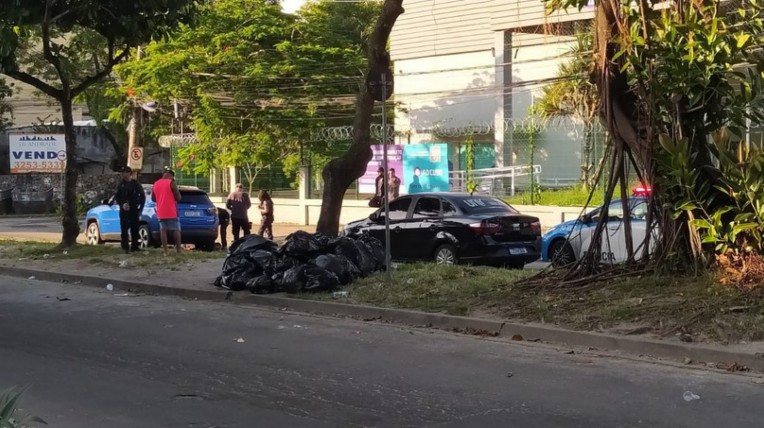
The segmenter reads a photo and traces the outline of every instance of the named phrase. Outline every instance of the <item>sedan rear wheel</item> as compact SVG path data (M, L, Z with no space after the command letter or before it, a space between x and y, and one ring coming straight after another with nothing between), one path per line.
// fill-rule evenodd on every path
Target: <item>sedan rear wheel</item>
M568 242L564 240L554 242L549 251L549 254L551 262L554 267L562 267L567 266L575 262L576 260L574 252L572 248Z
M98 223L95 221L91 221L88 225L86 232L86 237L88 245L99 245L105 243L101 238Z
M443 265L451 265L456 264L458 260L456 255L456 251L455 247L449 244L445 244L437 248L435 254L435 260L436 264Z

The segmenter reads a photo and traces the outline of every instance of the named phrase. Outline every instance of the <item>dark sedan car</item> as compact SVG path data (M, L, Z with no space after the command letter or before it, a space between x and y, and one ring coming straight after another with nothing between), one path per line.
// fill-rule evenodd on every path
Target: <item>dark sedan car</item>
M414 195L404 196L390 202L389 207L392 258L398 260L433 260L439 264L470 263L519 268L540 258L541 240L541 226L538 218L521 214L502 200L493 197L456 193L425 193ZM384 242L385 219L383 207L366 219L350 223L345 227L343 235L353 236L368 233Z

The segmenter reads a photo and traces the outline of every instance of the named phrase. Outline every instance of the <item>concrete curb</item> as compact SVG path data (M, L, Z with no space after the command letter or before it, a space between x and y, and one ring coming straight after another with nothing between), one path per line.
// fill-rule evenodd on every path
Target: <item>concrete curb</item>
M472 334L511 338L520 336L524 339L574 347L586 347L680 361L687 358L697 362L736 363L758 371L764 371L764 355L752 351L748 352L700 344L668 342L644 338L576 331L538 324L523 324L398 309L384 308L333 302L316 301L269 295L253 295L246 292L227 292L216 289L196 290L153 284L116 280L96 277L10 267L2 269L2 275L53 282L61 282L102 288L111 283L115 290L120 290L209 301L227 301L239 304L248 304L289 310L319 315L356 318L366 321L379 321Z

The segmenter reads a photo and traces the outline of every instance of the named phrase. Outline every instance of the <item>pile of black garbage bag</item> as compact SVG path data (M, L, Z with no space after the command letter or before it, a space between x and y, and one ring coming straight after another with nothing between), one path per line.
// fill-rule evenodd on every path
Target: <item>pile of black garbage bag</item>
M278 292L296 293L306 291L330 291L385 268L385 258L384 245L377 239L365 233L357 239L346 237L331 238L321 234L310 234L301 230L288 236L284 244L279 248L276 243L256 235L250 235L233 242L223 266L222 273L215 282L216 286L235 291L247 290L257 294L264 294Z

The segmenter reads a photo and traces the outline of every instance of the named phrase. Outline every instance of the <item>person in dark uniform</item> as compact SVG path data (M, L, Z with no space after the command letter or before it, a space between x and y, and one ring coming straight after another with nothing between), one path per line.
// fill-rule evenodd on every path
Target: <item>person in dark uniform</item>
M122 180L118 186L114 198L119 207L119 211L121 232L121 244L122 248L125 252L136 251L140 250L139 226L140 228L140 215L143 209L145 202L145 193L143 187L132 176L132 169L126 166L122 171Z
M230 223L230 215L227 209L223 208L218 208L219 227L221 242L222 251L227 249L227 229Z

